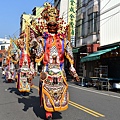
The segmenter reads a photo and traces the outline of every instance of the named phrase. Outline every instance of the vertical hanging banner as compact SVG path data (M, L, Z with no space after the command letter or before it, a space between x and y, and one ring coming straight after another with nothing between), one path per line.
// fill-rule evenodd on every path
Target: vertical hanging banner
M74 47L75 45L75 31L76 17L76 9L77 5L76 1L78 0L69 0L69 10L68 17L69 15L68 22L70 24L70 28L71 32L70 30L71 38L71 42Z

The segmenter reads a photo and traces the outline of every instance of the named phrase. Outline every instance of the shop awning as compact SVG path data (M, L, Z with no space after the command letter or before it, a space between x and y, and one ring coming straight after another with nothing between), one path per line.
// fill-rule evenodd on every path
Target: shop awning
M106 53L116 49L120 47L118 46L110 48L107 49L101 50L100 50L91 54L89 54L89 55L82 58L81 57L81 62L84 62L96 60L100 59L100 56Z

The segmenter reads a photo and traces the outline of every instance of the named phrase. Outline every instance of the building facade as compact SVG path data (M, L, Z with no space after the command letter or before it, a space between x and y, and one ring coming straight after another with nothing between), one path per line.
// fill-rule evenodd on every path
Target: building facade
M99 28L99 39L100 47L98 47L98 51L91 54L89 54L81 59L81 61L85 67L85 73L86 77L90 77L94 76L96 77L96 73L100 73L97 76L97 77L101 77L116 78L120 79L120 73L119 75L120 69L120 41L120 33L119 35L120 27L120 3L118 0L114 1L110 0L105 0L107 1L98 1L99 5L98 3L100 9L99 10L99 14L98 18L100 19ZM101 68L104 68L103 72L102 70L101 72ZM107 73L104 73L104 71L107 71Z
M34 7L32 11L32 14L29 14L23 13L20 18L20 34L24 32L25 30L25 25L27 21L28 25L30 24L31 26L31 21L34 20L36 20L37 21L39 17L40 19L41 14L40 16L40 13L43 9L43 7Z
M100 17L99 18L100 11L99 4L99 0L77 0L77 5L76 20L76 47L81 47L79 46L87 45L95 43L99 43L100 38L99 35L100 28L99 24L100 25L99 21Z
M5 52L5 50L7 50L10 44L10 40L6 38L0 38L0 66L2 66L2 61L3 55Z
M78 50L77 51L74 55L78 60L76 60L76 64L79 65L78 70L77 70L80 76L87 76L86 69L87 69L84 64L83 65L80 61L82 57L87 56L87 55L97 51L98 47L99 47L100 37L100 4L99 0L77 0L77 4L76 17L76 21L75 38L75 45ZM90 74L92 73L87 73ZM90 68L89 66L88 68Z
M115 1L111 0L112 1L108 0L103 1L101 2L100 13L100 46L103 46L115 43L120 41L120 35L119 30L120 32L120 1L118 0L113 0Z

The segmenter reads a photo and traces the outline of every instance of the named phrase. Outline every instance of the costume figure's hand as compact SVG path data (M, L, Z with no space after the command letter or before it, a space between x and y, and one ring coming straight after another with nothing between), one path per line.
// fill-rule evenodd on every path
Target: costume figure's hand
M36 56L36 59L39 59L39 56Z
M70 68L69 67L70 71L75 72L75 68L73 66L72 64Z
M80 80L79 76L75 76L77 77L75 78L77 82L80 82Z

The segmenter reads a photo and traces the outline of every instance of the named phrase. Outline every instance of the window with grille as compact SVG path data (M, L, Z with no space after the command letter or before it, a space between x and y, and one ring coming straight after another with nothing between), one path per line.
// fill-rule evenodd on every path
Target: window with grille
M1 50L5 50L5 46L1 46Z
M97 13L92 13L88 15L88 34L90 34L94 32L97 32Z

